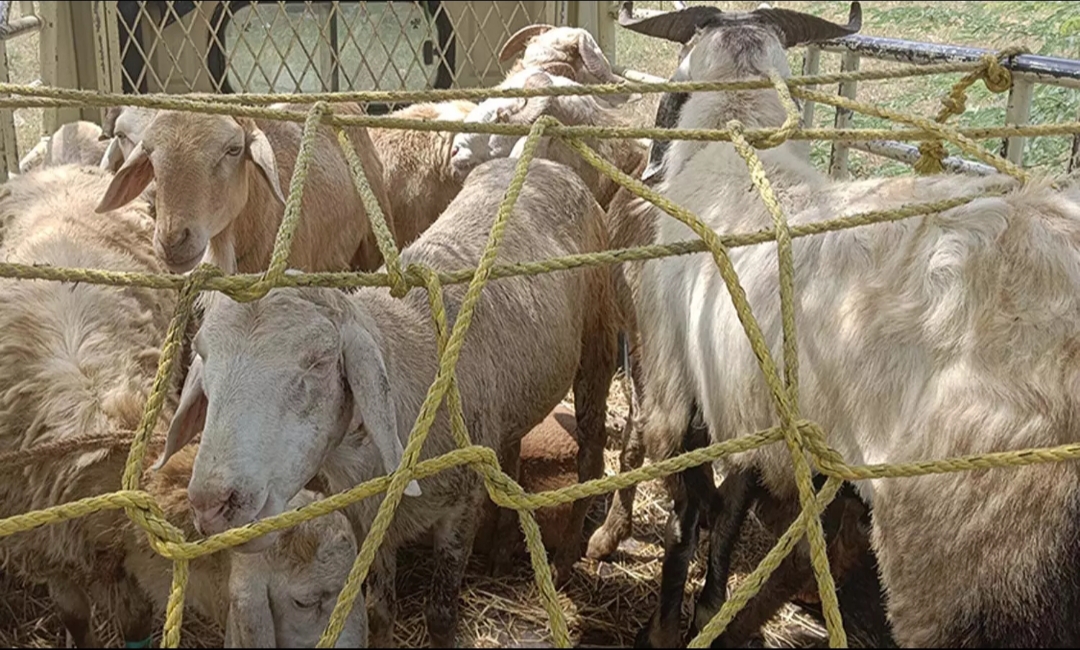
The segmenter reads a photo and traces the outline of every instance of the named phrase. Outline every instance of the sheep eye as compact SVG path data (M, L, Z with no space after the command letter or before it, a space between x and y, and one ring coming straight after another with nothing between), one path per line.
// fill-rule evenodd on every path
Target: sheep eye
M233 157L238 156L242 153L243 147L239 145L235 145L230 147L226 150L226 154Z
M114 136L122 140L126 140L128 139L126 135L126 134L117 132Z
M293 602L295 606L299 609L306 610L312 609L319 605L320 600L315 600L310 602L306 602L297 598L293 598Z

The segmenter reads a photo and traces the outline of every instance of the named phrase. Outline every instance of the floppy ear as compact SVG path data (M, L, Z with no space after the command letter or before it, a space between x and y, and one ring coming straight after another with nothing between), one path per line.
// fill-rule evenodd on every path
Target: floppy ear
M230 603L226 621L224 648L277 648L275 630L269 600L268 586L262 576L253 575L253 572L239 571L233 567L230 577ZM239 560L234 552L231 564L236 565L238 561L247 562L249 558Z
M154 178L154 169L141 141L130 154L116 173L105 193L95 210L99 214L123 207L139 196Z
M396 411L393 404L389 381L381 351L368 331L357 322L350 320L342 329L343 363L346 376L353 398L353 410L349 431L355 431L362 425L370 436L381 457L385 471L389 474L397 469L401 462L404 450L397 430ZM407 485L404 494L411 496L420 496L420 489L415 479Z
M202 377L203 363L201 357L197 356L189 368L182 391L179 406L170 423L164 451L158 461L151 468L156 471L161 468L171 456L188 444L204 428L207 411L208 400L203 389Z
M123 154L117 138L110 138L99 165L101 169L115 173L125 162Z
M248 155L262 173L271 187L276 198L284 205L286 200L281 187L277 168L272 146L263 131L252 124L246 128L246 140Z

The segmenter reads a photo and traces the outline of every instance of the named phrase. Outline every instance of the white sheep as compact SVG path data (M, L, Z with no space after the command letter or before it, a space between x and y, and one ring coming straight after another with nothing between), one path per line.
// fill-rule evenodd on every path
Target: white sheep
M162 459L183 446L197 431L204 430L189 491L203 532L215 532L277 514L285 501L318 473L334 493L385 473L399 464L400 453L438 368L436 338L425 293L414 290L398 301L379 288L361 288L352 293L312 288L282 288L254 302L240 303L215 295L193 344L200 358L192 366ZM476 308L456 373L471 441L498 451L510 476L516 475L521 438L542 421L573 386L579 435L578 478L585 481L602 474L606 398L616 357L609 269L588 268L530 278L506 278L489 284ZM433 645L452 646L457 623L458 592L475 534L485 492L475 471L458 466L424 479L401 502L368 579L372 646L389 642L395 610L395 549L433 533L435 572L427 607L427 626ZM505 231L498 257L501 264L605 249L606 240L602 212L583 183L563 165L535 159ZM517 163L503 158L474 169L444 214L402 254L402 262L444 270L475 266ZM554 561L558 581L564 582L579 554L588 498L575 503L568 537L579 542L563 544ZM439 410L420 457L431 458L455 449L446 408ZM365 539L382 496L363 501L347 511L359 539ZM452 324L464 299L465 285L446 286L444 300Z
M186 273L204 261L218 266L227 273L257 273L266 270L284 211L284 191L291 179L303 129L300 123L160 110L148 124L141 139L116 174L97 209L102 212L124 206L154 181L156 214L155 247L171 272ZM293 242L289 265L308 271L375 270L382 260L365 207L354 185L352 175L333 129L320 124L303 198L300 221ZM382 166L365 128L347 129L374 194L393 234L393 215L382 182ZM340 114L363 114L358 104L334 104L334 111ZM275 104L274 109L307 110L303 105Z
M108 144L98 163L102 168L116 173L141 140L149 124L157 113L156 109L128 106L122 107L109 107L105 112L101 128L101 136Z
M1039 181L1022 186L999 175L977 178L943 175L836 182L802 160L795 147L787 144L758 153L791 225L998 190L1006 192L929 216L797 239L793 242L800 373L800 417L819 423L832 446L851 464L900 463L1074 442L1080 380L1075 355L1080 333L1080 205ZM1069 464L858 482L858 493L873 509L872 539L887 596L889 618L900 646L937 647L1067 645L1080 637L1074 605L1080 597L1077 547L1080 482ZM654 459L676 453L694 410L699 408L713 442L777 425L777 415L760 369L711 255L699 254L644 263L638 313L643 345L645 441ZM634 31L690 45L686 63L690 80L716 81L763 76L771 67L788 76L785 47L850 34L861 26L860 5L853 3L848 27L776 8L730 15L705 5L641 20L630 19L627 2L619 21ZM732 233L772 228L770 216L748 177L746 165L730 143L672 142L657 191L693 213L715 232ZM774 89L699 94L687 98L678 121L679 128L722 128L734 118L749 127L778 127L785 115ZM775 360L783 359L776 248L772 244L734 249L729 255ZM723 520L736 519L757 472L765 489L780 500L796 499L790 456L782 444L727 458L727 477L720 488ZM640 640L658 645L677 641L678 607L672 621L655 616ZM688 227L657 213L657 243L691 239ZM697 623L707 621L724 598L722 591L698 602ZM686 557L677 542L667 549L670 557ZM709 541L725 547L723 529Z
M584 84L620 84L626 81L614 73L609 61L590 32L583 28L564 26L557 27L549 24L534 24L522 28L509 37L499 52L499 62L505 62L520 53L521 57L506 74L508 78L528 68L536 68L564 76ZM616 106L641 97L637 94L599 95L599 102L609 106Z
M462 178L454 176L449 162L451 143L454 133L381 128L371 128L369 134L383 166L385 188L394 188L389 194L390 206L395 218L395 240L399 250L413 241L433 223L461 189ZM391 113L389 117L404 119L462 121L476 105L463 99L443 102L414 104Z
M543 115L551 115L565 125L623 126L626 120L616 111L599 103L596 98L585 95L569 95L526 98L491 98L480 103L464 121L483 123L532 124ZM460 133L455 136L451 153L451 163L458 177L465 177L473 167L487 160L502 157L517 157L525 137L495 134ZM560 141L542 137L537 156L551 159L572 167L591 189L600 206L606 210L619 186ZM586 138L584 142L625 173L633 173L646 155L645 148L637 140ZM536 68L527 68L508 77L500 87L541 88L551 86L576 86L581 85L566 77Z
M80 120L62 125L49 138L42 138L39 142L20 162L20 173L25 173L33 169L44 166L55 166L70 163L92 165L97 165L105 152L106 144L101 141L102 129L92 122Z
M0 282L0 448L8 452L136 429L152 385L176 296L173 292L134 287L5 279ZM163 611L171 579L170 562L150 550L145 534L131 523L124 512L114 509L0 538L2 569L30 582L46 584L63 622L78 647L97 646L90 621L91 603L116 619L127 642L140 642L150 634L154 610ZM165 272L152 251L153 224L146 203L138 198L123 209L98 215L93 210L112 177L96 167L68 165L35 170L4 183L0 201L3 229L0 257L4 262L149 273ZM238 598L268 579L275 583L265 594L274 601L274 619L246 620L251 612L237 612L232 625L270 624L278 628L277 640L289 648L293 642L314 645L321 631L311 609L298 612L290 599L302 589L343 583L355 554L355 540L343 519L324 518L310 524L305 534L280 541L261 566L244 557L234 566L232 596ZM45 455L0 483L0 519L120 489L127 454L113 445ZM228 553L219 553L192 563L190 599L201 612L222 619L230 595ZM177 492L191 474L192 457L176 456L172 465L144 482L173 524L189 531L192 514L185 494ZM363 641L365 622L359 618L348 623L348 639ZM161 430L178 402L175 387L167 392ZM312 538L322 551L304 556ZM293 501L293 508L310 500L306 495ZM183 483L168 481L184 475Z

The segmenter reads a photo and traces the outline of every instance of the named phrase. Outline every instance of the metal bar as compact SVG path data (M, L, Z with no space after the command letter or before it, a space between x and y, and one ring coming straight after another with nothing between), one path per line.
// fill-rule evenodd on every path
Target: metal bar
M876 140L872 141L847 143L849 147L872 154L888 158L911 165L915 163L921 155L917 147L907 144L889 140ZM979 175L988 175L998 172L993 167L954 156L949 156L942 161L945 169L949 172Z
M11 22L0 23L0 41L7 41L26 34L33 33L41 29L42 25L41 19L36 15L21 17Z
M820 66L820 61L821 49L811 46L806 48L804 55L802 75L807 76L819 74ZM814 114L816 103L812 101L805 101L803 108L803 116L802 120L804 128L812 128L814 120ZM811 149L811 141L800 141L795 146L802 151L805 158L809 161ZM808 89L815 90L817 86L807 86Z
M977 61L986 54L994 54L995 50L980 48L955 46L863 35L851 35L820 44L823 50L831 52L855 52L870 58L920 64L950 62L962 62ZM1037 82L1080 89L1080 60L1029 54L1023 54L1004 59L1003 66L1016 73L1013 78L1027 78Z
M832 141L829 171L830 176L837 179L845 179L849 177L848 162L848 146L840 141ZM845 52L842 57L841 66L841 71L855 71L859 69L860 55L854 52ZM837 106L834 126L838 129L848 128L851 121L852 111ZM848 81L840 83L839 95L853 100L856 98L857 86L857 81Z
M619 64L612 64L612 70L615 74L624 78L630 81L642 83L662 83L668 80L646 73L627 68Z
M1067 168L1067 173L1071 173L1077 170L1080 170L1080 133L1073 136L1071 153ZM1080 121L1080 112L1078 112L1078 121Z
M1007 125L1025 125L1029 123L1031 105L1035 82L1027 79L1014 79L1009 96L1005 121ZM1009 161L1022 166L1023 160L1025 138L1021 136L1006 138L1003 154Z

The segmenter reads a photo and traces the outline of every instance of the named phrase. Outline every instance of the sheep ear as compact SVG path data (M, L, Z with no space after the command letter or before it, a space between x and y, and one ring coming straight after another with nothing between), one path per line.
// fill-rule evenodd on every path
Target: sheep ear
M224 648L277 648L274 623L270 607L268 588L264 580L250 572L241 572L238 567L254 558L240 558L234 553L232 559L233 566L230 578L230 603L226 621Z
M251 159L263 174L273 191L276 198L284 205L286 200L281 187L277 168L272 146L263 131L257 127L253 126L246 133L248 153Z
M349 321L342 329L343 363L347 380L353 396L353 410L349 431L354 431L363 426L380 454L385 470L388 474L396 470L401 463L404 451L397 429L396 410L393 405L388 376L381 351L368 331L355 321ZM416 481L412 480L406 487L404 494L411 496L420 496L420 489Z
M123 207L139 196L154 178L154 169L141 141L130 154L116 173L105 193L95 210L99 214Z
M170 423L164 451L158 461L151 468L156 471L161 468L171 456L188 444L204 428L208 404L208 400L204 392L202 379L203 363L201 357L197 356L189 369L181 395L180 403Z
M110 138L99 165L101 169L115 173L124 164L124 159L122 151L117 138Z

